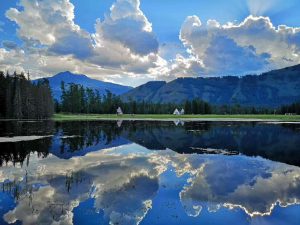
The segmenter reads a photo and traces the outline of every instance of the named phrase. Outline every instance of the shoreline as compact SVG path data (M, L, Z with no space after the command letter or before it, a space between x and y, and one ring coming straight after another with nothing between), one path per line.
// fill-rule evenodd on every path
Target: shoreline
M144 114L146 115L138 114L134 115L126 114L119 116L112 114L54 114L53 118L36 120L30 119L24 119L20 120L16 119L0 119L0 122L10 121L35 122L40 122L45 121L52 120L56 122L73 121L158 121L172 121L195 122L233 122L254 122L277 123L293 123L297 124L300 123L300 115L292 115L294 116L286 115L256 115L252 114L244 115L216 115L212 114L206 115L181 115L181 116L162 114Z
M180 116L161 114L149 115L151 114L143 115L139 114L133 115L129 115L123 114L125 115L118 116L114 114L113 115L103 114L104 115L98 114L93 114L89 115L81 114L55 114L53 118L54 121L88 121L86 120L93 121L116 121L120 120L125 121L178 121L176 120L187 122L193 122L200 121L207 122L211 121L228 122L261 122L280 123L287 122L300 123L300 115L291 116L279 115L250 115L252 114L246 115L184 115Z

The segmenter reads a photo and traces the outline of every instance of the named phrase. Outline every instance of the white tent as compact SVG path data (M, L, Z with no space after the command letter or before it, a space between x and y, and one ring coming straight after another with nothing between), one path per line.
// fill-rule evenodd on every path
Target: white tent
M184 115L185 113L184 109L182 108L180 112L181 115Z
M173 114L176 115L180 115L180 113L177 108L176 108Z
M122 115L123 113L121 108L119 107L118 106L117 113L118 115Z

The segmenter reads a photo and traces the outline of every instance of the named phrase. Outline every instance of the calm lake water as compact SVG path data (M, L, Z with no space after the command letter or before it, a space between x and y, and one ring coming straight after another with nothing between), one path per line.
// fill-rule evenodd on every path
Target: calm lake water
M247 224L300 225L300 124L277 124L257 122L142 122L116 121L94 122L68 122L56 123L51 121L41 122L0 122L0 224L124 224L152 225L157 224L193 224L242 225Z

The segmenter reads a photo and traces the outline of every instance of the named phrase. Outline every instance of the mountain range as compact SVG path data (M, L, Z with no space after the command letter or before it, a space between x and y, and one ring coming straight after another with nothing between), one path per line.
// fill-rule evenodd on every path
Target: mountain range
M66 84L71 83L83 85L83 87L92 89L97 90L101 93L99 94L105 94L107 89L108 90L114 94L119 95L121 95L127 92L132 89L132 87L126 86L121 85L108 82L104 82L99 80L92 79L82 74L75 74L68 71L64 72L62 72L55 75L46 79L50 80L49 81L53 96L55 99L60 100L61 92L61 83L63 80ZM37 80L33 81L36 82Z
M234 76L216 77L209 77L205 78L201 77L195 78L179 78L167 83L163 81L152 81L135 88L122 95L121 97L123 101L135 100L139 102L144 101L148 102L149 101L156 103L183 103L186 99L191 100L195 98L199 98L212 104L218 105L229 104L238 104L246 106L277 107L284 104L289 104L295 102L300 101L300 65L289 67L264 73L260 75L248 75L241 77Z
M295 66L285 68L264 73L260 75L248 75L240 77L234 76L214 77L182 78L178 78L170 82L160 81L151 81L135 88L98 80L92 79L82 74L74 74L68 71L59 73L48 79L53 93L54 98L59 100L61 95L61 82L80 84L84 86L99 91L102 95L108 90L117 95L120 95L122 100L126 102L133 100L138 102L169 103L182 103L187 100L191 100L197 98L201 99L215 105L232 104L239 104L244 106L269 107L275 107L300 101L300 64Z

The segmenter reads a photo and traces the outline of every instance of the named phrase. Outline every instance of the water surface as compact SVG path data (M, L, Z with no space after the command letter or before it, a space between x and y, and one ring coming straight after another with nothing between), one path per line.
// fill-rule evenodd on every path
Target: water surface
M300 124L275 124L248 122L149 122L143 121L67 122L55 123L51 121L39 122L18 122L0 122L0 224L152 224L296 224L300 222Z

